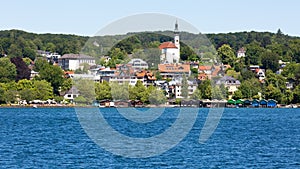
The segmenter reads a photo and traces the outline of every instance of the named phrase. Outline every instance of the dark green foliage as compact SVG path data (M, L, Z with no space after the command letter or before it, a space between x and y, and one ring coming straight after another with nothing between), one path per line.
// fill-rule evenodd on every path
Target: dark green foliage
M64 76L64 74L62 70L59 66L52 65L50 64L45 60L39 59L36 63L36 70L39 71L39 75L36 79L45 80L50 83L53 88L55 94L59 94L59 87L63 85L64 80L65 80L63 76Z
M268 51L266 51L262 53L261 56L262 67L265 69L269 69L273 71L274 72L275 72L279 69L279 65L278 60L279 62L279 58L278 54Z

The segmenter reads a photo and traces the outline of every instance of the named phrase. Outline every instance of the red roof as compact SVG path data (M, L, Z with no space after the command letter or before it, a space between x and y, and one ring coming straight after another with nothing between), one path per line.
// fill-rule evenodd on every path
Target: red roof
M159 49L172 48L177 48L173 42L163 42L159 47Z
M201 65L200 67L199 65L199 69L200 71L209 70L213 67L211 66L205 66Z

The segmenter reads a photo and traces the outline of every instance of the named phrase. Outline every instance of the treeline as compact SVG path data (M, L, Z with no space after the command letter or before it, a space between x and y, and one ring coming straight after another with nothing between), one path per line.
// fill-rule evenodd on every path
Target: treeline
M132 54L140 52L146 49L157 49L161 42L172 41L174 36L173 32L169 31L165 31L134 33L129 33L125 35L103 36L87 37L74 35L56 34L40 34L30 33L18 30L7 30L5 31L0 31L0 57L5 55L31 58L33 60L36 56L36 50L43 50L58 53L62 55L68 53L77 53L81 52L96 57L104 55L110 55L112 50L116 48L119 48L127 54ZM216 55L216 50L224 44L228 44L236 52L239 48L243 47L246 49L249 60L249 64L260 64L261 60L260 56L265 51L271 51L284 61L291 61L300 62L300 38L286 35L279 29L277 33L263 32L243 32L231 33L209 34L195 34L184 32L180 32L181 42L181 60L196 60L201 58L199 57L212 57ZM198 58L194 56L197 54Z
M62 55L68 53L79 53L81 49L84 45L88 38L89 37L78 36L74 35L54 34L40 34L30 33L18 30L9 30L5 31L0 31L0 56L7 55L11 57L26 57L34 60L37 55L36 50L41 50L59 53Z
M39 75L34 77L30 80L31 71L28 67L28 62L27 64L25 58L16 57L10 58L5 57L0 59L0 103L4 103L8 104L17 102L19 100L25 100L28 102L35 99L44 100L50 99L54 99L57 101L62 101L63 97L60 96L70 89L73 83L71 78L65 78L63 70L59 67L47 62L47 61L40 58L36 60L34 65L33 70L39 72Z
M100 83L89 80L84 79L76 80L75 85L80 91L80 96L75 98L74 101L77 103L91 104L95 100L104 100L106 99L118 101L139 100L146 104L156 104L154 105L164 104L167 100L164 91L161 90L151 85L146 88L141 81L137 81L136 86L132 86L127 83L119 84L115 82L110 82L104 81Z

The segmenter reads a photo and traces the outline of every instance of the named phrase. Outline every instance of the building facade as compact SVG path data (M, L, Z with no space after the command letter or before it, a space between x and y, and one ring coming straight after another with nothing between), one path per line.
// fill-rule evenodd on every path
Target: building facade
M65 70L76 70L82 67L83 64L86 63L90 66L96 65L95 60L93 57L81 54L66 54L64 55L58 59L58 63L61 68Z

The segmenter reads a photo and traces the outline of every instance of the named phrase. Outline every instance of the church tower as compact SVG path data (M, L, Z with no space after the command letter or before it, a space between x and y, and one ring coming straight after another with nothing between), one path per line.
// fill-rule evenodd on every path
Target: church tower
M176 47L180 50L180 48L179 35L178 24L177 20L176 20L174 32L174 43Z

